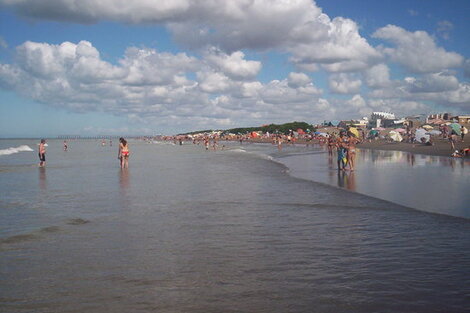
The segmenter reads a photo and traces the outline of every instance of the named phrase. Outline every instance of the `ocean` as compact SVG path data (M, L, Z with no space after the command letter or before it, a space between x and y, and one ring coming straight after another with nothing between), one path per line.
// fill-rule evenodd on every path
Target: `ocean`
M281 152L269 144L226 144L225 150L207 151L201 146L186 143L182 146L158 142L130 141L130 168L120 170L117 157L117 142L111 147L94 140L71 140L68 151L62 151L62 140L48 140L46 168L38 168L37 140L0 140L0 312L462 312L466 312L470 306L470 250L469 163L465 160L419 156L395 152L359 150L356 172L337 174L334 163L320 146L285 147Z

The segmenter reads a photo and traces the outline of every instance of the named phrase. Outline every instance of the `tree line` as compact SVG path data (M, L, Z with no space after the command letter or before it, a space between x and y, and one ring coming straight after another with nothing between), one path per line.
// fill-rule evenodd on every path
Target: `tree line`
M190 135L200 133L210 133L214 131L220 131L224 134L232 133L233 134L242 134L242 135L253 132L258 132L260 131L264 133L268 132L272 134L287 134L292 131L296 131L301 128L305 132L311 131L312 132L316 131L316 128L312 125L305 122L299 122L295 121L290 123L278 124L273 124L265 125L257 127L247 127L235 128L224 130L207 130L197 131L181 134L178 135Z

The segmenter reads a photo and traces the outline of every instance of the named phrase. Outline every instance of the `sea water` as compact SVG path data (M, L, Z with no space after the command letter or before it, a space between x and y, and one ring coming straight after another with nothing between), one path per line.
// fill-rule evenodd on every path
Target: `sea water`
M201 146L189 144L179 145L130 141L130 169L120 170L115 146L101 146L100 140L69 141L69 151L62 151L62 141L52 140L48 144L46 168L37 168L37 152L24 150L0 156L0 312L464 312L469 306L470 224L467 218L442 212L435 214L411 208L330 185L327 181L315 182L310 176L313 172L306 164L324 152L314 147L287 147L280 152L270 145L229 145L222 151L207 151ZM25 146L37 150L36 141L20 140L11 141L1 140L0 150ZM365 162L356 169L357 187L366 184L358 180L367 170Z

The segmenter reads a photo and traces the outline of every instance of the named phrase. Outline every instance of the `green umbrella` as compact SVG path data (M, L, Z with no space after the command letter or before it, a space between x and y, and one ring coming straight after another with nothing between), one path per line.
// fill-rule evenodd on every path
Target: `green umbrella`
M449 125L450 130L451 132L453 131L458 135L460 136L461 134L461 125L457 123L453 123Z

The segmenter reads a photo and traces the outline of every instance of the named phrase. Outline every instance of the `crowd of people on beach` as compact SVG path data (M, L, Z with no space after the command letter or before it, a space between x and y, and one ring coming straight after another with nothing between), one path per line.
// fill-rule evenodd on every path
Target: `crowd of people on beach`
M201 145L207 150L222 150L226 148L225 144L220 144L221 141L231 141L238 142L242 145L247 142L270 142L281 151L284 145L295 145L299 143L308 146L314 143L325 146L331 159L336 152L337 162L337 170L342 171L354 171L357 144L382 140L393 142L389 136L383 135L378 131L372 130L368 132L364 129L357 129L353 127L346 128L334 128L328 132L310 132L300 133L291 130L285 134L276 133L274 134L255 132L244 134L238 134L208 133L193 135L163 136L158 140L169 141L176 145L182 145L186 142L191 142L195 145ZM458 130L450 128L441 124L435 131L436 136L442 140L449 140L451 151L450 157L470 157L470 146L462 148L465 136L468 132L467 128L463 126ZM420 129L407 126L403 131L403 138L400 142L413 144L434 145L433 136L429 135L425 141L423 137L416 136ZM130 152L127 140L119 137L118 159L121 168L128 168ZM46 167L46 148L47 144L45 139L41 139L38 145L39 167ZM68 142L64 139L63 150L68 151ZM107 143L103 138L101 143L104 147ZM456 148L459 140L461 149ZM112 146L112 140L109 140L109 145ZM151 141L148 137L144 139Z

